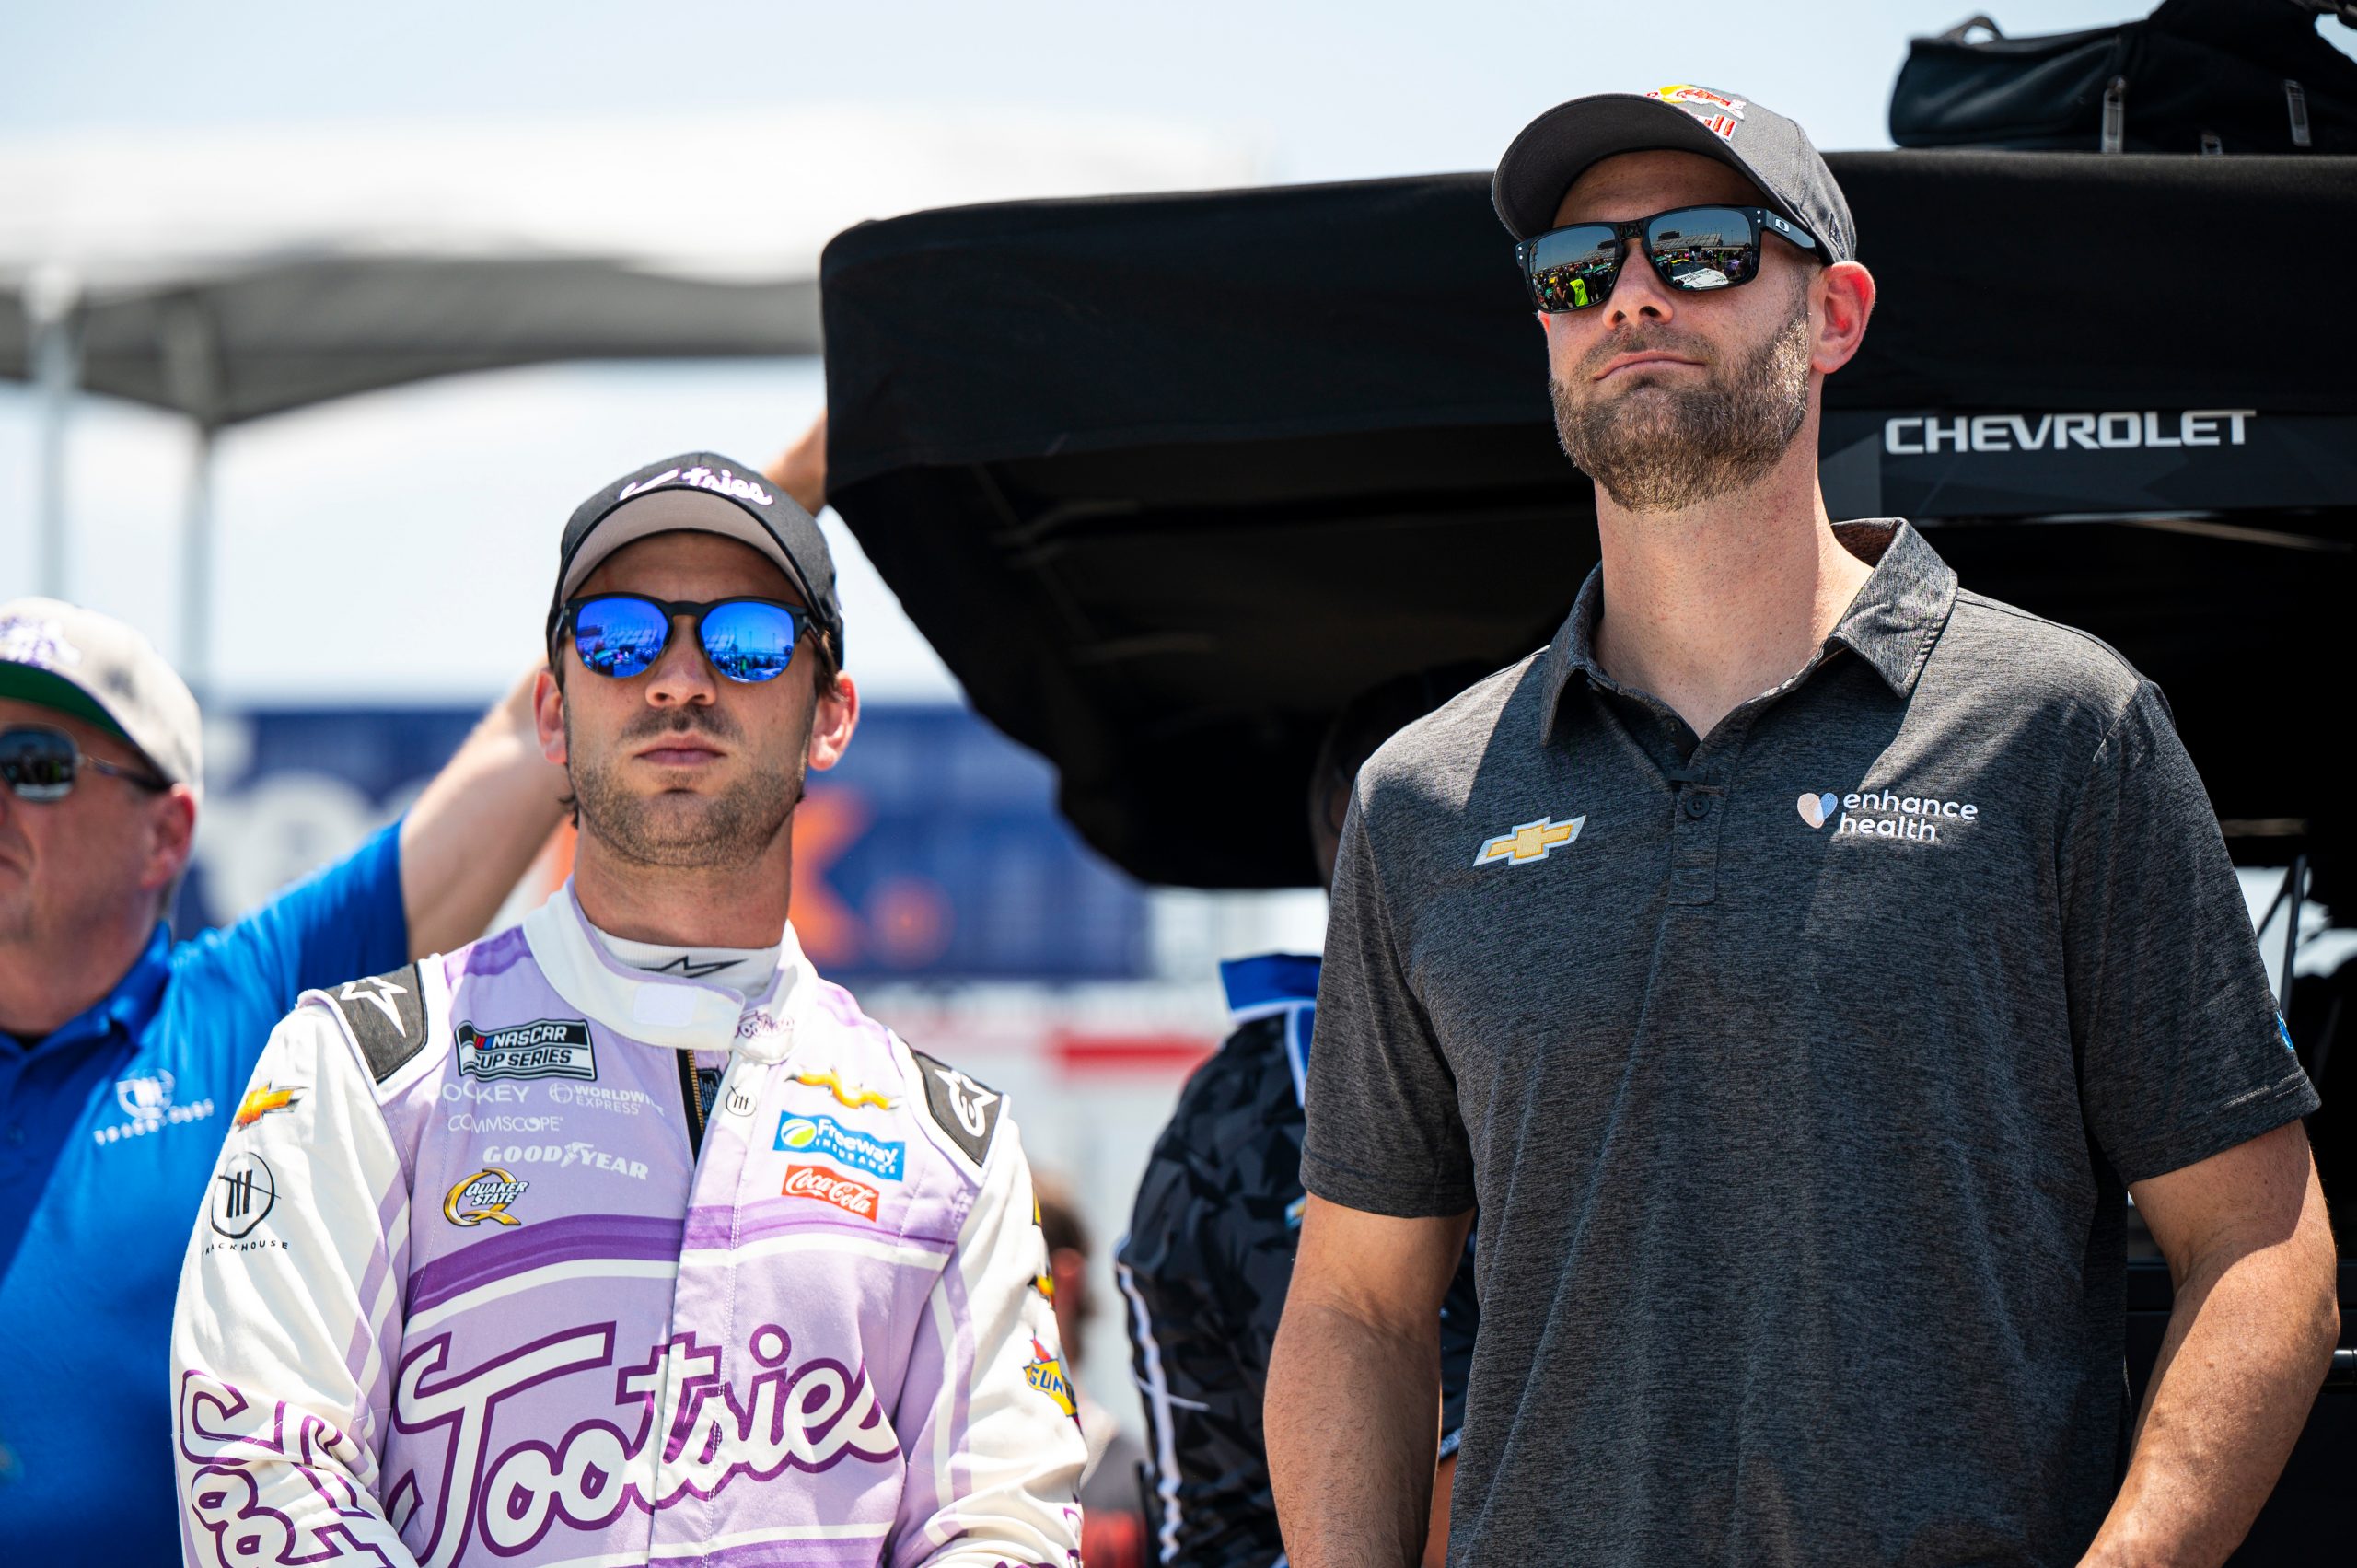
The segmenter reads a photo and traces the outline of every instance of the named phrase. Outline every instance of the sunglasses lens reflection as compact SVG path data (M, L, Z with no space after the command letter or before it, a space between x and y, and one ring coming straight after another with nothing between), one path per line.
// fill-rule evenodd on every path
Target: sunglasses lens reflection
M782 605L747 601L719 605L706 614L700 628L702 645L713 667L726 679L742 683L757 683L772 679L785 671L794 653L798 632L795 617Z
M1605 225L1582 225L1545 234L1531 242L1528 266L1535 299L1542 311L1560 312L1587 308L1602 303L1608 295L1622 258L1622 248L1613 229Z
M61 733L36 728L18 728L0 733L0 777L18 798L35 801L51 801L62 798L71 791L76 772L76 749L69 738Z
M1673 286L1689 291L1705 291L1733 286L1750 280L1759 265L1759 235L1747 213L1725 207L1694 207L1660 215L1647 222L1646 243L1657 273Z
M574 636L575 647L585 668L599 675L621 679L635 677L653 666L660 655L669 633L669 620L659 607L638 598L607 597L586 599L575 612Z

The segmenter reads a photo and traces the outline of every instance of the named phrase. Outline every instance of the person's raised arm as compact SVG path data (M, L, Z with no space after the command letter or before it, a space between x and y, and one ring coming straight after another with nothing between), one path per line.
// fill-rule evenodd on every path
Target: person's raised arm
M542 667L536 666L481 722L449 761L426 787L404 820L400 836L401 891L412 958L454 948L480 936L557 827L566 789L564 773L541 752L533 718L532 691Z
M810 426L765 467L763 474L814 516L826 505L827 470L826 466L827 411L822 408Z
M2305 1131L2295 1121L2184 1168L2133 1184L2132 1195L2170 1267L2177 1295L2120 1492L2084 1562L2088 1564L2218 1564L2241 1540L2279 1477L2329 1364L2338 1331L2334 1244Z
M1288 1560L1296 1568L1412 1568L1422 1557L1438 1434L1440 1306L1463 1249L1472 1215L1401 1219L1345 1208L1313 1195L1308 1199L1295 1267L1273 1355L1265 1419L1271 1476Z

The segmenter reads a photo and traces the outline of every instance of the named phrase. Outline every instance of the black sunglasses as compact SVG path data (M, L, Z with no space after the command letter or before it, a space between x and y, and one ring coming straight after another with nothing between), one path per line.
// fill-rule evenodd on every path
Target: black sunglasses
M143 771L105 761L84 753L66 732L42 726L22 725L0 730L0 779L19 800L54 802L71 794L81 766L124 780L145 790L159 792L170 789L169 783Z
M563 616L583 665L594 673L615 679L631 679L654 667L669 642L675 618L692 617L704 656L723 677L738 683L763 683L784 673L810 619L806 610L776 600L749 597L710 601L668 601L637 594L589 595L567 604Z
M1703 292L1739 286L1759 274L1763 233L1771 232L1798 248L1821 257L1824 252L1815 237L1764 207L1700 205L1677 208L1634 221L1582 223L1553 229L1517 243L1516 253L1537 310L1547 313L1565 313L1598 307L1609 297L1632 239L1639 242L1656 273L1668 286L1686 292Z

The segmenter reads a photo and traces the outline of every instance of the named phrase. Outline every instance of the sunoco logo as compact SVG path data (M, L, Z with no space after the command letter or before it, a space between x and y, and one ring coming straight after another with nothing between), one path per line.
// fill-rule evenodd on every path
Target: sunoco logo
M482 1079L560 1077L588 1080L597 1078L592 1040L585 1020L540 1020L483 1033L470 1023L460 1023L457 1031L459 1073Z
M2001 453L2084 450L2161 449L2245 445L2248 423L2258 416L2251 409L2200 409L2177 412L2128 411L2026 414L1923 415L1887 418L1884 425L1884 451L1892 456L1925 456L1948 452Z

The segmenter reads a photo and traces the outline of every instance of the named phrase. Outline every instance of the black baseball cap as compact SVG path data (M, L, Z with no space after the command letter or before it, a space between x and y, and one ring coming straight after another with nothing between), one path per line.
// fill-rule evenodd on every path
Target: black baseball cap
M1602 93L1568 101L1547 110L1522 129L1501 159L1493 178L1493 206L1502 222L1518 241L1550 229L1564 192L1585 170L1605 158L1627 152L1663 149L1694 152L1729 165L1761 192L1766 205L1820 241L1829 261L1854 260L1856 230L1845 198L1826 163L1798 124L1741 97L1692 84L1672 84L1646 93Z
M562 537L558 579L549 614L546 635L552 646L566 602L602 561L627 543L656 534L675 531L706 531L738 540L774 562L799 591L839 668L843 664L843 627L830 552L812 515L754 468L712 452L693 452L660 459L600 488L574 511Z

